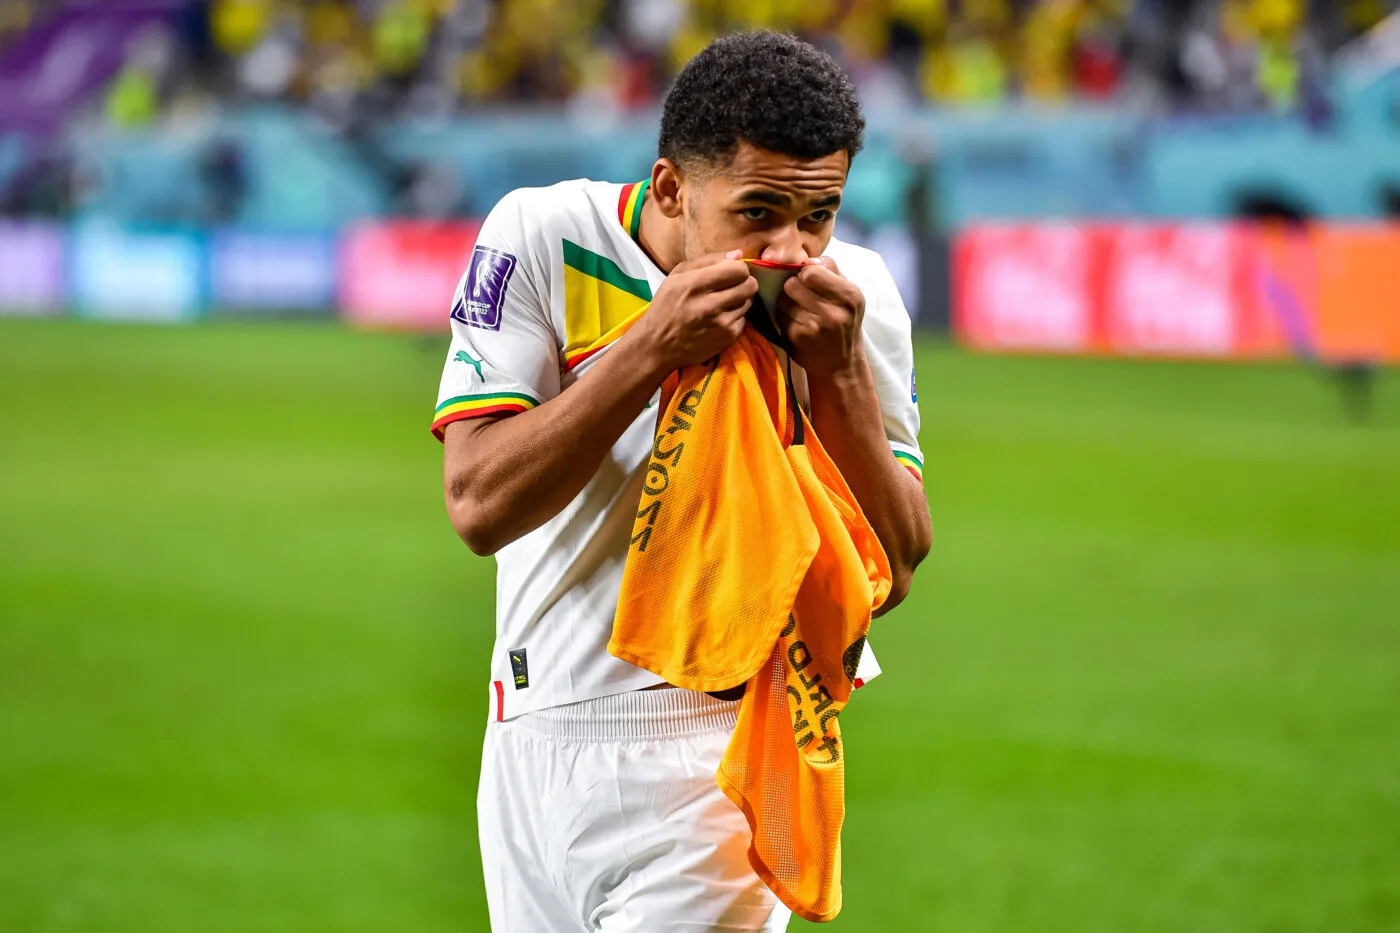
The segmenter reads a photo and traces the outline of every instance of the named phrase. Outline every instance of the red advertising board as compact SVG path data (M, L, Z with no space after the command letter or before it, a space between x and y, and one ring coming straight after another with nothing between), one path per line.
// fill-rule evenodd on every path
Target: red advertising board
M1214 226L1186 226L1176 227L1137 225L1120 228L1106 237L1106 266L1101 299L1108 351L1125 355L1231 356L1237 352L1244 306L1249 298L1241 255L1243 238L1237 229Z
M1077 353L1091 350L1096 241L1095 230L1070 225L974 227L955 243L953 312L955 328L965 342L980 349L1048 351Z
M1068 352L1134 356L1257 358L1295 354L1331 360L1356 359L1400 361L1400 259L1400 228L1326 226L1290 231L1238 225L1202 224L1048 225L987 226L970 229L959 238L954 255L954 324L961 341L975 348L996 351Z
M360 224L348 230L342 245L339 292L342 315L347 321L366 326L447 331L453 293L469 262L480 225L474 222L458 223L389 222Z

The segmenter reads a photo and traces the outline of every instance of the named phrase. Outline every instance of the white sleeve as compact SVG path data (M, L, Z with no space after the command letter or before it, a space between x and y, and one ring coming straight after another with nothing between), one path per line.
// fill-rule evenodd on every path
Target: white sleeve
M920 421L914 375L911 320L893 278L883 262L877 258L870 269L868 285L865 289L866 311L862 326L867 356L875 382L886 435L895 458L917 477L922 480L923 456L918 444ZM871 644L867 640L858 665L855 686L864 686L883 672Z
M886 436L895 457L921 480L924 458L919 446L920 419L914 371L911 320L894 281L884 263L877 260L870 276L871 285L866 294L867 307L862 325L866 351L879 399Z
M441 441L446 424L467 418L517 413L533 408L559 394L559 347L550 315L549 251L536 225L528 224L526 205L519 191L503 197L483 223L467 269L453 294L450 316L451 341L440 383L431 430Z

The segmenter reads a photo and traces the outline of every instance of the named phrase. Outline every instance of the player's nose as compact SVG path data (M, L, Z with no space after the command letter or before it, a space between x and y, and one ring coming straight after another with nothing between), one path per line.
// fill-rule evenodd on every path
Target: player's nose
M794 264L802 262L809 257L802 243L799 230L793 227L770 240L764 247L759 258L765 261Z

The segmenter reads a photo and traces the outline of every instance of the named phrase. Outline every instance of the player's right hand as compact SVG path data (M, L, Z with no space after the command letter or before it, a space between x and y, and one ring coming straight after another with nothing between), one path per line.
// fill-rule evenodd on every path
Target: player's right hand
M734 343L745 328L745 316L758 289L757 281L751 275L739 249L682 262L673 269L659 288L646 312L632 331L657 362L659 371L667 372L708 359Z

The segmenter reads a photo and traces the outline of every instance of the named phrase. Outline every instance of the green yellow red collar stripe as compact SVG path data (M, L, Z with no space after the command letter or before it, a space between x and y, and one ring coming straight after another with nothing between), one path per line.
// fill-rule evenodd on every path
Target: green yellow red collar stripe
M640 182L624 185L620 194L618 209L619 221L633 240L638 240L643 205L650 180L648 179Z
M896 450L894 453L895 458L913 474L922 481L923 475L923 462L917 457L911 454L901 451Z
M453 421L498 414L513 414L523 412L538 406L539 402L531 397L517 393L490 393L478 395L467 395L450 398L437 406L431 428L432 432L439 440L443 440L445 426Z

